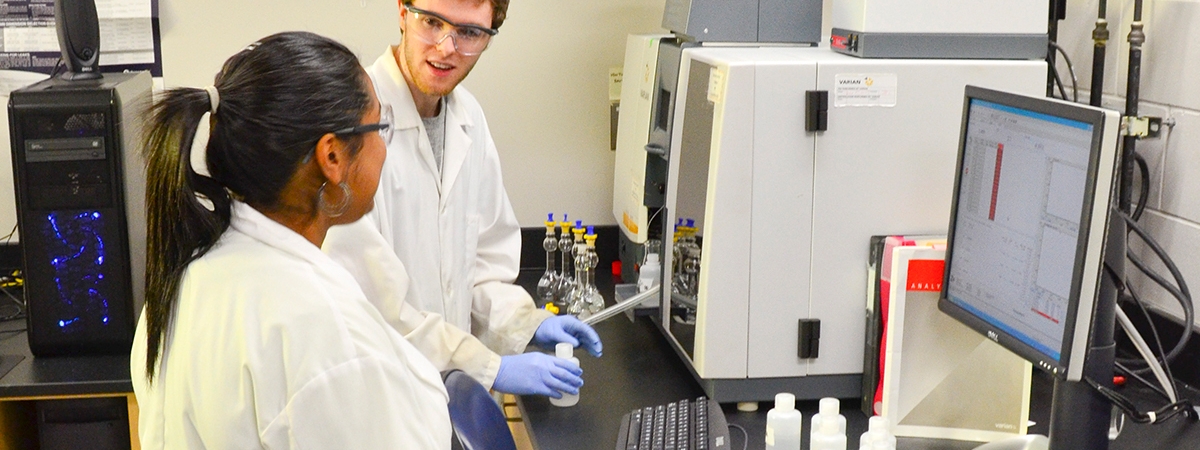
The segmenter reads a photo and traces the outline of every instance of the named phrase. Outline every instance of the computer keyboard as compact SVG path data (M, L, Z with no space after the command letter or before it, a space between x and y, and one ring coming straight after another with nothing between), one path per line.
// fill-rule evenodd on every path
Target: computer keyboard
M728 425L719 404L710 401L705 397L700 397L694 400L681 400L676 402L633 410L622 418L622 423L617 439L616 450L717 450L730 448L730 441Z

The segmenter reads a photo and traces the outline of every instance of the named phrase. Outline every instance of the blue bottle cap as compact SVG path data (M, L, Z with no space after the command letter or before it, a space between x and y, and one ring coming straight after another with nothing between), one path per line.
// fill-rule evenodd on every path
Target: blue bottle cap
M694 227L695 222L694 219L690 219L689 217L686 222L688 227Z
M594 232L594 227L593 225L589 225L588 227L587 225L587 232L586 234L592 235L596 234Z
M575 228L582 228L582 222L581 220L577 220L575 223Z
M547 220L548 222L552 222L554 221L553 217L553 213L548 213L548 217Z

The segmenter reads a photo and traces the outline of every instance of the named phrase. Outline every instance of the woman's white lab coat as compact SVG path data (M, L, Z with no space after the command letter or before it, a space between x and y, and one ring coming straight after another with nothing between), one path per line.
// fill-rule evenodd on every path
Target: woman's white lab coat
M451 430L447 409L447 395L437 370L385 321L368 301L350 274L302 237L242 203L235 203L232 224L214 248L187 267L164 349L152 384L145 379L146 333L144 318L139 321L131 356L131 374L139 408L139 434L143 449L239 448L353 449L450 448Z
M368 70L381 104L391 108L395 120L372 218L407 270L412 279L406 299L418 309L442 315L446 321L475 335L490 349L502 354L522 353L539 324L552 314L536 307L525 289L511 284L517 276L521 241L519 228L502 181L499 158L482 110L475 98L460 86L445 97L446 116L443 166L439 173L427 135L406 82L399 70L391 47Z

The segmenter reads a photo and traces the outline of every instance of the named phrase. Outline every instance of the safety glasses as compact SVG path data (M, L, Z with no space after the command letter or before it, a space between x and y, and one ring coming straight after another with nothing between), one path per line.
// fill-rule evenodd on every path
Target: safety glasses
M447 37L451 37L455 50L459 53L466 56L473 56L482 53L490 43L491 37L497 34L498 30L470 24L457 24L436 13L422 10L407 4L403 6L413 18L413 25L409 27L408 33L429 45L440 45Z

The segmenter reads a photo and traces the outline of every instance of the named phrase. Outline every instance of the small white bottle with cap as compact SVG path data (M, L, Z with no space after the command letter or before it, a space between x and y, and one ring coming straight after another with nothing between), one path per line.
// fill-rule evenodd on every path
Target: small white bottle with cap
M802 427L802 413L795 409L795 396L790 393L778 393L775 398L775 406L768 412L766 428L766 450L800 450Z
M869 418L868 427L868 431L861 435L859 450L895 450L897 442L895 436L891 434L889 422L886 418L879 416L874 416Z
M810 450L846 450L847 446L846 427L846 418L839 413L841 403L835 398L822 398L819 403L819 413L812 417L812 427L810 433Z
M579 366L579 360L573 356L574 347L569 343L563 343L561 342L556 344L555 351L556 357L569 360ZM568 394L560 391L561 398L556 399L552 397L548 399L552 405L560 407L568 407L573 406L578 403L579 398L579 394Z
M658 253L650 253L646 255L645 262L641 265L637 282L638 292L645 292L660 284L661 270Z

